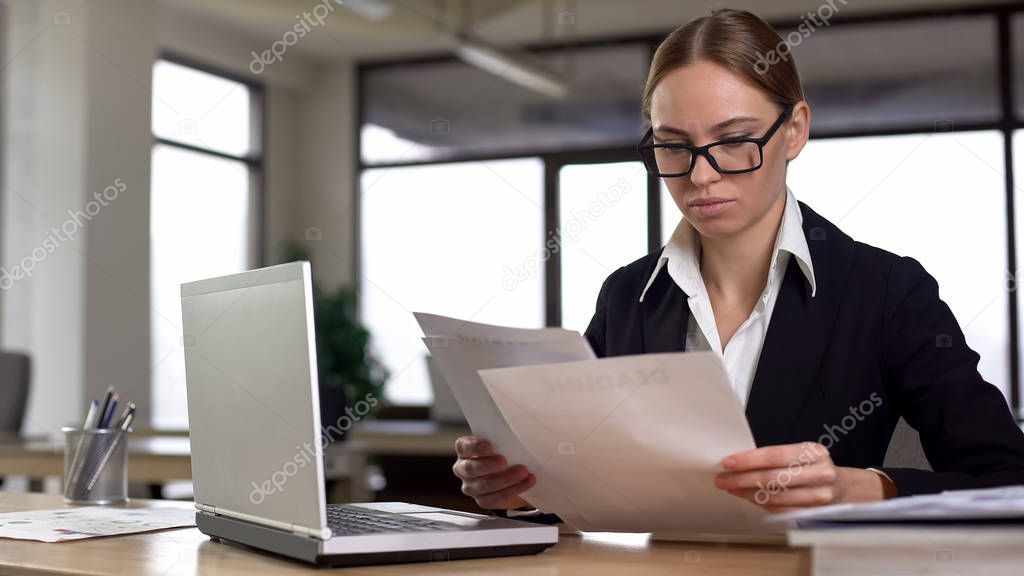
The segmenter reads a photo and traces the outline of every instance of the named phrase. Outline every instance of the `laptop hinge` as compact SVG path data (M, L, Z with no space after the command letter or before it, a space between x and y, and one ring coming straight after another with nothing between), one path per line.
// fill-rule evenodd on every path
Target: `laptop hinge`
M198 510L241 520L280 530L289 532L325 541L331 539L332 535L331 530L325 527L321 530L315 529L294 524L276 521L252 515L198 503L194 504Z

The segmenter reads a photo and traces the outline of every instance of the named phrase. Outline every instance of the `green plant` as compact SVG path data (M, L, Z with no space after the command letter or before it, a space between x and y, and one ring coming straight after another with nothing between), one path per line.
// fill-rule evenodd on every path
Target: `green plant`
M370 333L358 320L356 291L351 286L340 286L332 290L325 289L318 284L314 273L313 290L318 371L322 390L335 390L342 387L349 405L365 399L368 394L380 401L383 397L383 389L388 376L387 370L369 349ZM278 246L278 263L309 260L309 254L303 246L293 241L285 241Z

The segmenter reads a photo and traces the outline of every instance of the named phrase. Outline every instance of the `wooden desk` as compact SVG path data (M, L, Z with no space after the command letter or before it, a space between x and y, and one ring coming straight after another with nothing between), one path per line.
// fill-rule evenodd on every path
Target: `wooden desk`
M427 420L369 420L356 425L350 433L349 441L355 441L369 455L448 456L455 457L454 442L458 437L472 434L467 426L446 425ZM171 456L188 456L188 431L183 429L159 429L145 428L132 431L132 441L138 452L146 452L152 446ZM29 450L33 457L55 452L55 445L46 443L44 438L35 437L29 445L17 438L10 438L5 442L16 450L8 453L19 454L23 448ZM0 435L0 454L3 454L3 441ZM27 474L20 470L17 474ZM344 443L331 446L344 446Z
M192 478L189 437L154 437L128 438L128 469L129 481L143 483L161 483L171 480L187 480ZM61 477L63 473L64 444L50 441L27 441L29 442L0 444L0 476L21 475L34 479L41 479L49 477Z
M190 437L177 435L167 436L157 435L145 436L128 438L128 482L147 484L163 484L172 480L191 480ZM64 445L50 441L32 441L0 443L0 477L11 475L25 476L32 480L40 480L50 477L63 477ZM329 445L325 452L325 474L328 479L342 481L336 496L352 501L363 501L370 497L364 485L365 467L365 455L362 444L355 441Z
M448 425L428 420L378 420L374 419L359 423L349 433L349 441L358 441L368 454L379 455L446 456L454 456L454 442L458 437L472 434L468 426ZM188 431L184 429L162 429L143 428L134 430L132 434L134 439L151 438L188 438Z
M770 547L659 542L649 543L631 535L617 538L564 536L556 546L536 556L398 565L346 569L338 574L390 576L415 575L535 574L572 576L633 575L644 576L729 575L794 576L809 574L809 556L805 551L781 547ZM13 540L0 540L0 573L20 575L126 574L162 576L185 575L258 575L325 574L303 564L210 541L195 528L190 528L126 536L92 539L54 544ZM55 495L0 493L0 512L63 507L61 499ZM156 501L134 501L138 506L192 506L188 504Z

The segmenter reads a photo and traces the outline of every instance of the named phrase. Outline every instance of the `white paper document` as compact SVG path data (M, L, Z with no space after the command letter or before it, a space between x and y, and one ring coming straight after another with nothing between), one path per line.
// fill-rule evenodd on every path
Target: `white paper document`
M875 502L825 506L768 516L767 521L825 522L863 522L867 523L953 521L1024 521L1024 485L981 489L947 491L940 493L897 498Z
M132 508L87 506L58 509L0 513L0 538L7 538L53 542L161 530L171 528L195 526L195 510L190 508Z
M725 455L755 448L749 426L718 356L710 352L655 354L597 359L585 338L576 332L553 328L534 330L487 325L416 312L426 344L456 398L475 435L489 439L510 464L524 464L537 478L537 485L522 496L543 511L559 515L566 523L582 531L625 531L670 534L780 534L786 525L764 523L761 508L715 488L713 480Z
M509 464L524 464L537 478L537 484L523 495L524 499L543 510L560 510L563 520L574 525L583 521L573 508L558 479L549 475L521 444L507 424L478 375L479 369L570 361L595 358L586 340L577 332L554 328L535 330L502 327L470 322L424 313L415 313L416 318L426 336L424 342L453 393L474 434L491 442L497 452L505 456Z
M564 507L582 518L571 523L582 530L688 533L754 533L781 532L786 526L763 523L764 512L758 506L715 488L713 478L721 470L719 461L729 454L755 448L752 433L718 356L708 351L627 356L544 365L481 370L480 375L496 405L521 444L540 468L530 467L540 477L554 478L563 488L564 501L541 509L561 515Z

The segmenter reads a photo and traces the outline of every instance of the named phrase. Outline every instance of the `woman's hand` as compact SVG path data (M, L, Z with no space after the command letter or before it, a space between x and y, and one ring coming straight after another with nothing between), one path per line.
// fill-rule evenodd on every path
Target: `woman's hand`
M462 480L462 492L473 498L480 507L486 509L514 509L530 505L518 495L535 485L536 479L525 466L517 465L509 467L505 457L494 453L492 445L486 440L470 436L457 438L455 445L458 459L453 466L453 473Z
M808 507L839 503L876 501L895 495L895 486L882 475L870 470L835 466L826 448L816 442L770 446L730 455L721 461L725 471L715 477L716 487L754 503L773 513Z

